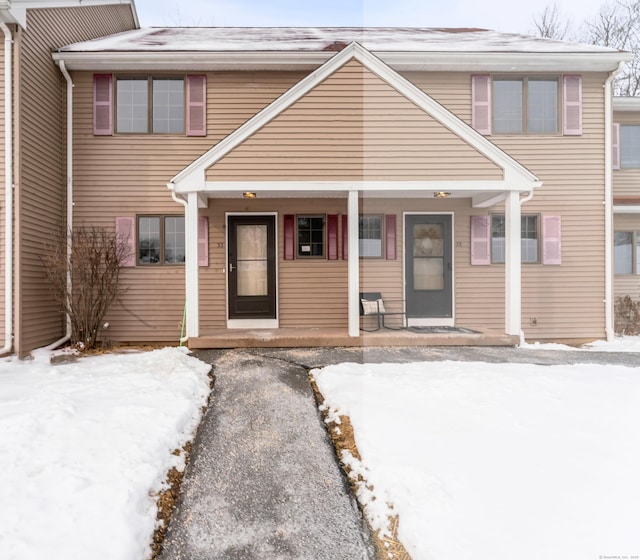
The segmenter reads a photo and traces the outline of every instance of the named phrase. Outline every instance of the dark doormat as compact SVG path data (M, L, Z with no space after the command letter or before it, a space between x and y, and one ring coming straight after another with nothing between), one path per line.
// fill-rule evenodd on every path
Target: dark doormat
M434 334L447 333L470 334L478 334L479 331L461 327L441 326L412 326L408 328L408 329L415 333Z

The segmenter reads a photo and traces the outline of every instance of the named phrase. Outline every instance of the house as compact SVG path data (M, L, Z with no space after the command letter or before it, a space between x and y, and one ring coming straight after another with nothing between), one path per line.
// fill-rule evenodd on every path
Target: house
M640 177L640 160L638 156L640 145L640 98L630 97L615 97L613 101L613 185L614 261L614 288L616 297L630 296L636 301L640 295L640 213L640 192L637 187Z
M590 340L613 335L613 142L612 79L631 55L611 49L474 29L344 28L136 28L58 47L51 58L67 76L70 93L60 107L72 132L64 139L71 158L68 184L55 186L61 199L68 188L73 224L93 224L115 229L132 247L122 278L129 290L109 313L109 338L115 341L176 343L180 335L192 342L216 332L240 329L336 329L355 340L360 333L359 292L381 292L385 299L401 300L409 325L437 325L489 329L534 340ZM20 352L50 342L55 329L50 326L15 348Z

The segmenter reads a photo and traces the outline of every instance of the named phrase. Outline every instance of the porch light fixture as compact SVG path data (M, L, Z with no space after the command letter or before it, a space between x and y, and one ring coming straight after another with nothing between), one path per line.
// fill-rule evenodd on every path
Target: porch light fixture
M445 191L436 191L438 192L434 192L433 195L436 198L446 198L450 196L451 194L451 192Z
M256 193L254 192L244 192L243 194L243 198L248 199L252 199L256 198Z

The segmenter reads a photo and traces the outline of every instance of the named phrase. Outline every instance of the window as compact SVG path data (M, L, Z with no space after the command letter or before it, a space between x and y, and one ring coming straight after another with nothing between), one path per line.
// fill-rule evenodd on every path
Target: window
M183 78L127 78L116 79L116 132L121 133L149 133L151 124L151 132L181 134L185 129L185 90Z
M614 234L614 274L640 274L640 231L616 231Z
M361 215L359 218L359 253L361 257L383 257L383 219L382 215Z
M492 132L498 134L519 134L523 133L536 134L551 134L559 132L559 83L557 78L501 78L495 77L493 81L492 122Z
M184 216L138 216L137 253L137 264L142 265L179 264L185 263L185 231Z
M324 251L325 241L325 216L297 216L297 234L298 238L297 249L297 257L323 257L325 253Z
M625 168L640 168L640 125L621 125L619 130L620 138L620 167Z
M526 263L539 263L539 240L538 215L523 215L521 218L521 262ZM496 263L505 263L505 215L493 215L491 223L491 262Z

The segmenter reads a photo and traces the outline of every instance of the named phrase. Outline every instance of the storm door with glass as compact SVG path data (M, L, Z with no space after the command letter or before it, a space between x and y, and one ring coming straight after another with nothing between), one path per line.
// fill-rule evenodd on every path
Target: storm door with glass
M267 215L228 216L228 275L229 319L276 319L276 256L275 233L275 216Z
M405 264L406 286L406 306L407 318L444 319L452 319L452 215L407 215L405 219Z

